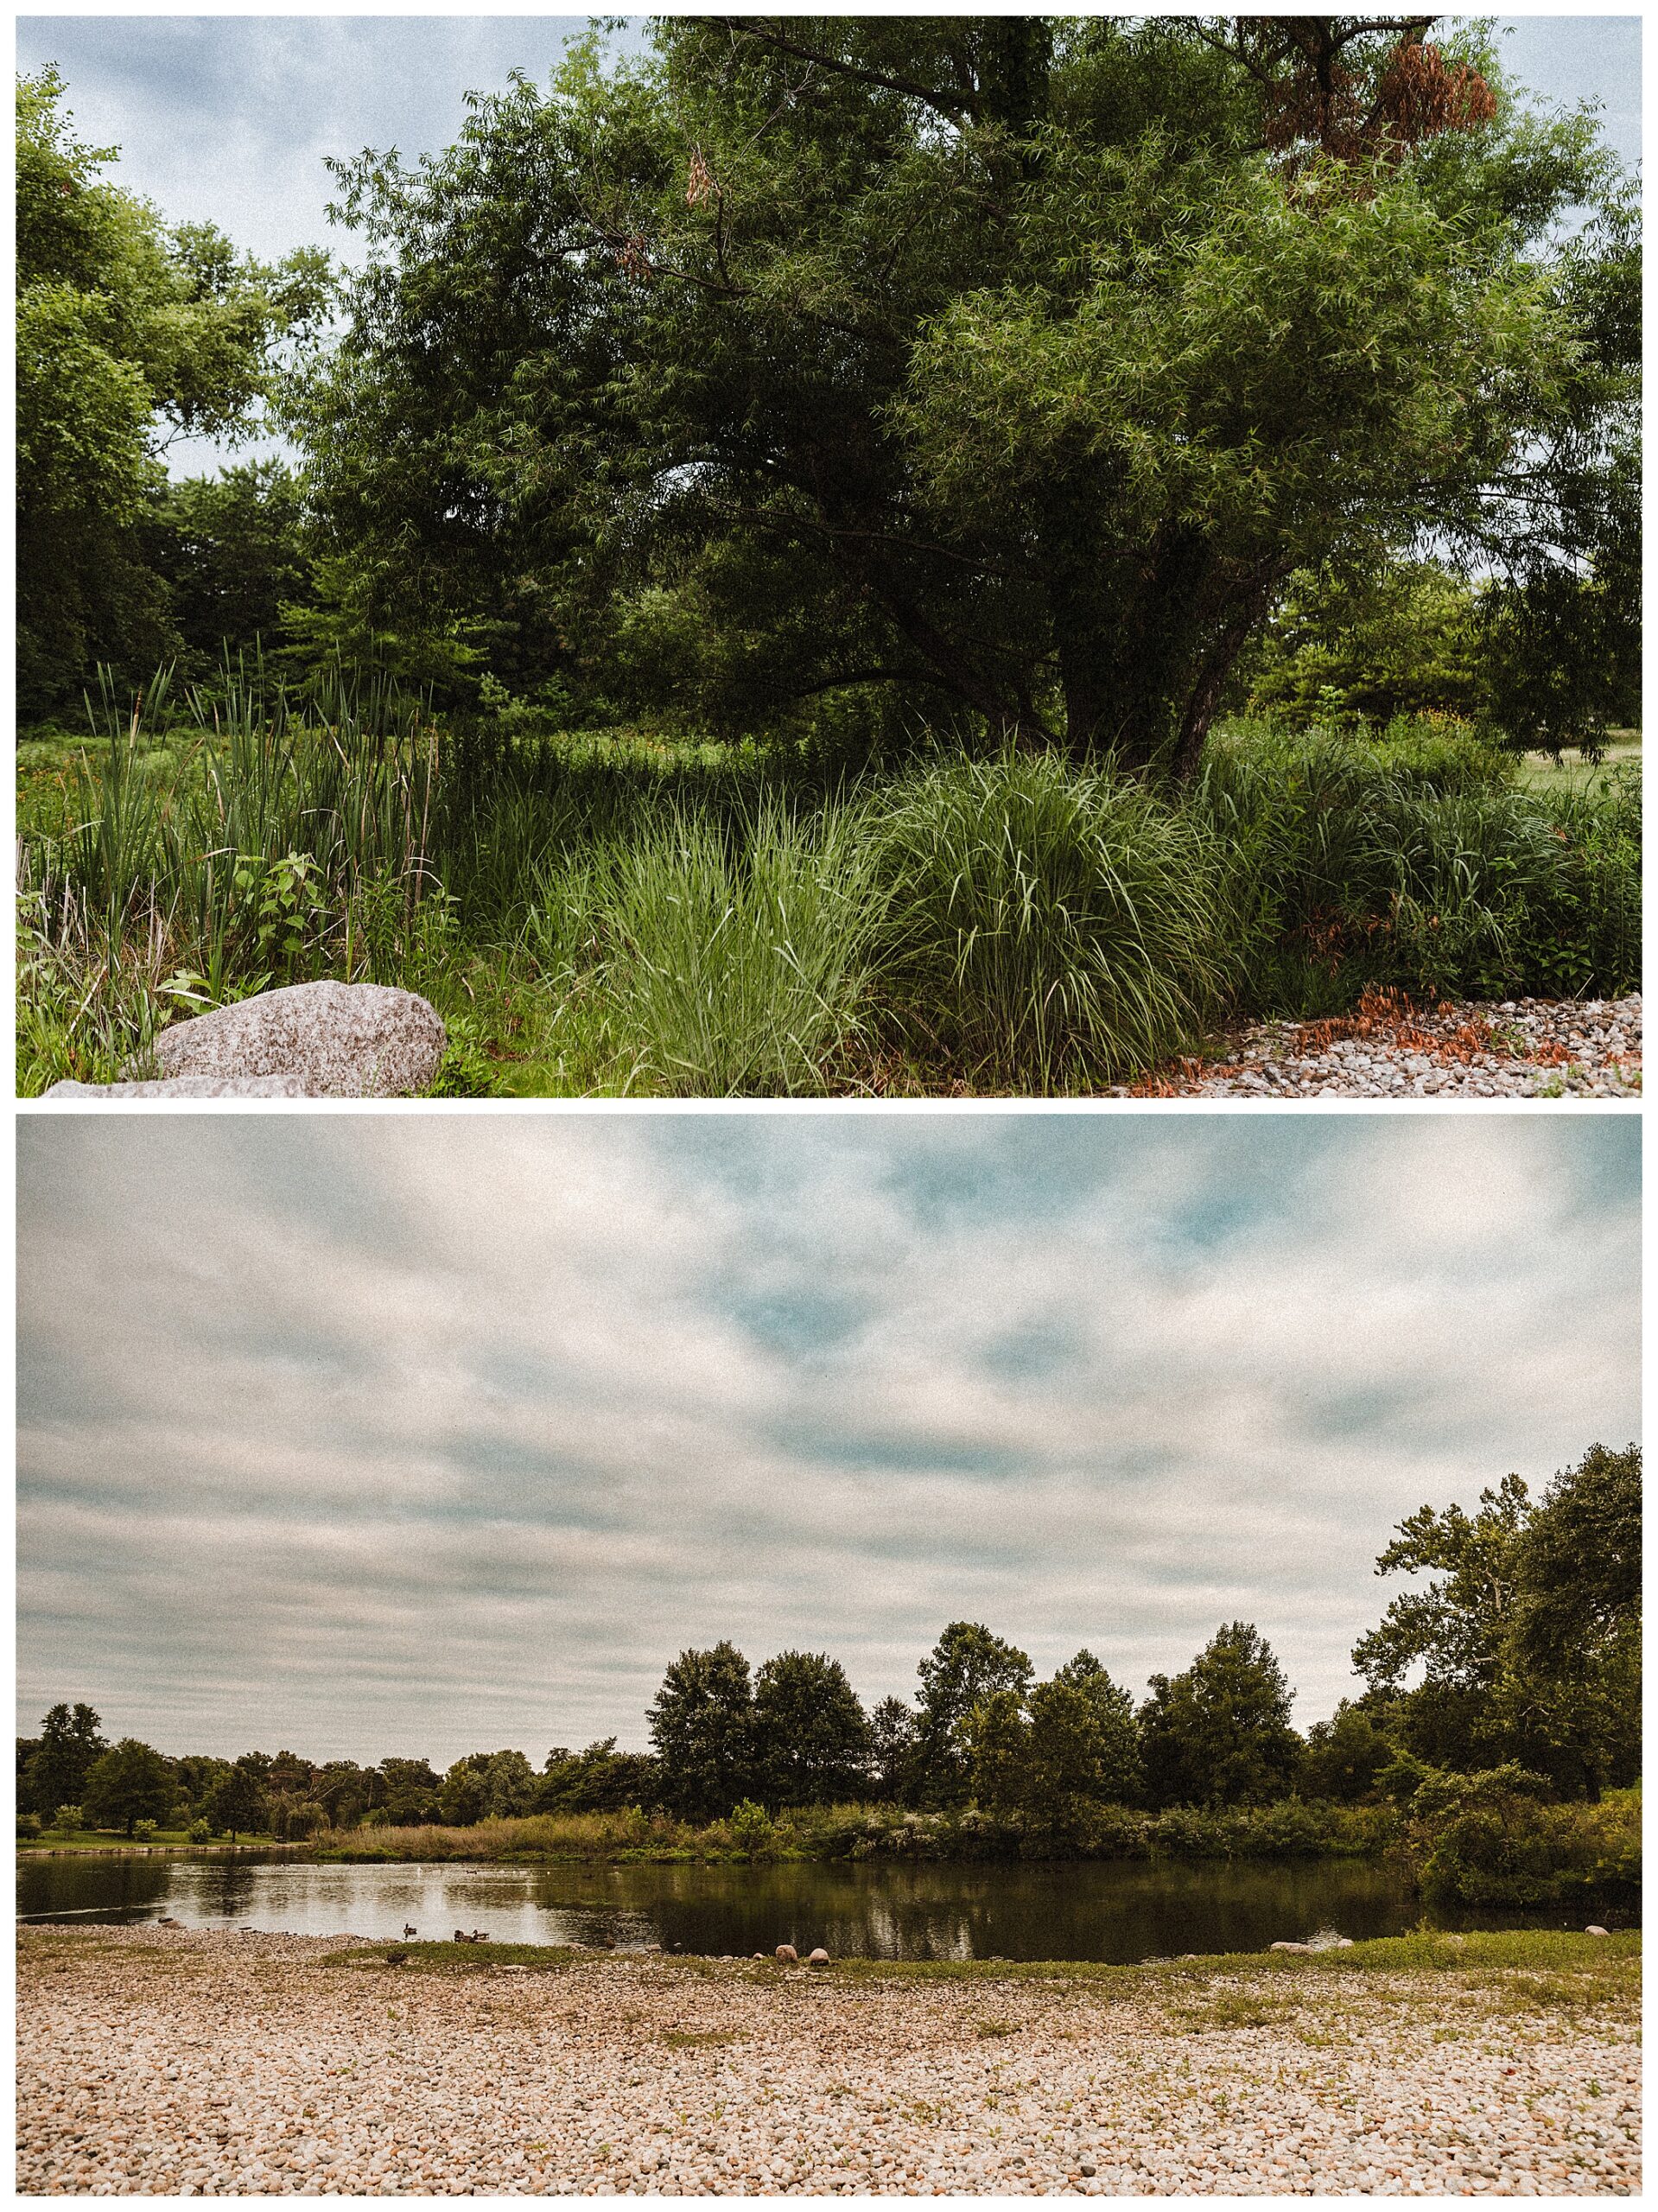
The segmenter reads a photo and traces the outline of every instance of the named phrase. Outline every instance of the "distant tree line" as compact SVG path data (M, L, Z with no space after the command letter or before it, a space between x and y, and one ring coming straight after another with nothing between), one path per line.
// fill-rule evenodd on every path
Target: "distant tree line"
M468 1753L440 1775L423 1759L310 1764L292 1752L171 1758L132 1738L109 1745L89 1705L54 1705L36 1738L18 1741L18 1807L25 1817L138 1833L141 1826L302 1839L326 1827L470 1824L537 1814L655 1809L708 1823L746 1803L771 1811L865 1800L932 1811L969 1806L1041 1834L1064 1834L1099 1806L1224 1808L1263 1804L1292 1796L1346 1803L1411 1796L1437 1776L1517 1770L1561 1797L1589 1798L1635 1780L1640 1770L1640 1451L1595 1446L1534 1503L1517 1476L1483 1493L1477 1513L1424 1507L1401 1523L1376 1571L1419 1577L1353 1652L1366 1689L1301 1736L1290 1722L1293 1692L1267 1641L1246 1621L1223 1624L1181 1674L1153 1676L1140 1706L1087 1649L1040 1682L1028 1655L977 1622L952 1622L920 1663L914 1700L887 1697L866 1712L840 1662L825 1654L788 1650L754 1669L729 1640L678 1655L649 1709L650 1754L617 1751L615 1738L549 1751L539 1774L518 1750Z

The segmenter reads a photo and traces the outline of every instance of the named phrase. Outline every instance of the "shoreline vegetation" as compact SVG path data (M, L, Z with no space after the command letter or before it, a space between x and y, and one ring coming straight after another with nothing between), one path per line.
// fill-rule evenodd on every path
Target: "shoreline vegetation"
M1057 1961L784 1961L415 1944L401 1966L354 1941L145 1929L27 1929L18 1940L19 2185L29 2192L696 2194L1629 2194L1639 2187L1640 1938L1538 1931L1385 1938L1327 1953L1226 1955L1128 1967Z
M354 1864L479 1863L518 1866L676 1864L867 1863L1288 1860L1341 1858L1388 1862L1407 1873L1428 1903L1540 1906L1591 1898L1630 1904L1638 1899L1642 1846L1640 1789L1609 1790L1595 1803L1543 1804L1509 1780L1430 1821L1393 1805L1343 1805L1293 1799L1221 1810L1178 1806L1158 1814L1125 1806L1099 1807L1088 1832L1058 1838L966 1808L937 1813L858 1804L805 1808L774 1819L722 1820L698 1826L634 1807L614 1812L485 1819L471 1825L322 1830L301 1842L239 1840L238 1851L294 1853L321 1862ZM90 1852L101 1855L218 1855L232 1849L228 1840L137 1844L54 1837L48 1833L19 1845L20 1857ZM1503 1831L1500 1852L1488 1848L1492 1821Z
M1638 1897L1642 1836L1640 1789L1607 1792L1597 1804L1535 1805L1528 1822L1523 1794L1505 1800L1498 1788L1470 1821L1464 1808L1430 1822L1389 1806L1344 1806L1294 1800L1220 1813L1182 1806L1158 1815L1128 1807L1102 1807L1090 1833L1057 1839L971 1809L928 1815L892 1807L810 1808L771 1824L768 1834L745 1838L729 1820L699 1828L634 1809L618 1815L542 1815L454 1828L439 1827L320 1834L310 1847L317 1859L348 1863L473 1861L505 1864L851 1862L854 1863L1282 1860L1333 1858L1388 1861L1407 1872L1430 1903L1544 1905L1589 1896L1631 1901ZM1483 1843L1492 1815L1505 1830L1502 1853L1470 1853L1471 1825Z

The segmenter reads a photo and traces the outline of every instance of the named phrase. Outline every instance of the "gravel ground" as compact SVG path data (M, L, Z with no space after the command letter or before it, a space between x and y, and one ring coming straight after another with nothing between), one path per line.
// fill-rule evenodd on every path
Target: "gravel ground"
M1232 1040L1219 1059L1177 1061L1115 1095L1276 1098L1330 1095L1356 1097L1624 1097L1640 1095L1642 1004L1638 994L1612 1001L1447 1002L1426 1012L1382 994L1363 1001L1357 1015L1312 1023L1273 1022L1251 1027Z
M20 2190L35 2193L532 2194L1634 2194L1639 2188L1636 2006L1513 1973L1180 1973L1108 1980L899 1980L778 1967L600 1955L550 1972L502 1967L467 1974L330 1962L346 1940L101 1929L22 1935L18 2000Z

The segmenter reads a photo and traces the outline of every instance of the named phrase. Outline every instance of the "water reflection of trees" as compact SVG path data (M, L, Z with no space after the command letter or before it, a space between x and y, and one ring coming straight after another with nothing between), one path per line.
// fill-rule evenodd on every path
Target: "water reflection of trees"
M1408 1887L1388 1869L1358 1862L1282 1864L821 1864L518 1868L498 1866L346 1866L245 1858L23 1860L17 1880L19 1913L121 1920L172 1911L193 1924L236 1923L310 1933L350 1931L383 1939L413 1922L424 1937L445 1937L454 1926L481 1927L499 1939L677 1947L690 1952L746 1955L790 1941L804 1954L820 1943L834 1955L908 1959L1077 1958L1127 1961L1153 1955L1256 1948L1331 1925L1355 1937L1400 1932L1422 1910ZM1513 1924L1527 1915L1496 1915L1496 1924Z

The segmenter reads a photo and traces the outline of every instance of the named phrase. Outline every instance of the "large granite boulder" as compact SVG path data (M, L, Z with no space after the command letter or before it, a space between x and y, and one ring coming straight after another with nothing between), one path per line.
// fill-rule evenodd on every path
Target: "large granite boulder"
M293 1076L219 1078L192 1075L172 1079L120 1081L107 1084L89 1084L66 1079L50 1086L43 1095L47 1098L192 1098L212 1099L236 1097L264 1098L302 1097L307 1095L303 1084Z
M429 1002L411 993L384 986L324 981L273 989L168 1027L157 1039L154 1052L164 1077L219 1079L288 1077L298 1084L302 1096L331 1097L386 1097L424 1092L434 1079L448 1039L443 1023Z

